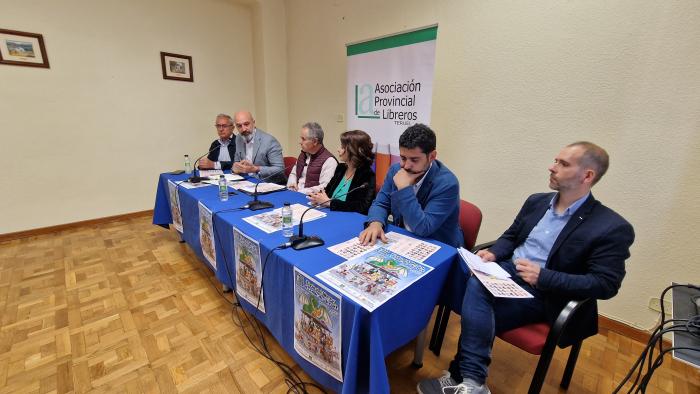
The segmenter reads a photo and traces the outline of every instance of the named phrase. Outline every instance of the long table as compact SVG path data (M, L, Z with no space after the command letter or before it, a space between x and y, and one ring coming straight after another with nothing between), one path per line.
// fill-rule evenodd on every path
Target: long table
M266 312L262 313L243 299L239 300L244 309L264 324L281 345L303 369L319 383L337 392L350 393L362 392L383 393L390 391L385 361L385 357L414 338L426 327L456 257L455 248L432 240L428 240L442 247L425 262L434 269L371 313L347 297L342 296L342 355L343 383L337 380L297 354L294 349L294 305L293 272L296 267L325 285L315 275L341 263L343 259L326 248L356 237L362 229L365 216L355 213L327 211L327 216L304 224L304 234L322 235L326 246L299 251L291 249L275 250L268 259L263 278ZM264 211L223 211L245 205L251 198L243 193L231 197L225 202L219 201L217 187L211 186L194 189L179 188L178 193L183 224L182 238L209 268L215 271L216 278L224 285L235 289L233 227L259 241L262 256L286 241L280 231L268 234L241 219ZM160 174L152 223L166 227L172 223L169 201L168 180L179 182L187 179L185 175ZM217 267L212 267L203 256L199 238L199 201L212 211ZM285 202L306 204L306 199L303 194L286 190L261 196L260 199L274 203L279 208ZM408 234L405 230L391 226L388 230Z

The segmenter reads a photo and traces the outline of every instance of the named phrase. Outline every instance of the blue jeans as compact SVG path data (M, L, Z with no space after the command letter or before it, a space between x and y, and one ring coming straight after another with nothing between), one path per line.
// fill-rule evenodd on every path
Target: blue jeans
M458 352L450 366L452 377L459 383L465 378L469 378L481 384L485 383L488 372L488 367L491 361L491 351L496 334L529 324L545 321L544 305L541 292L529 285L517 276L514 264L510 261L498 263L512 275L512 279L535 297L523 299L496 298L483 286L475 276L469 277L463 301L461 312L461 333Z

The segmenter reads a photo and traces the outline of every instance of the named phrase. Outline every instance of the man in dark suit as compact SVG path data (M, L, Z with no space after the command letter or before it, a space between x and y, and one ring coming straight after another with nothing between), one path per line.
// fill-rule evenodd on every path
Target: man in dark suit
M468 281L462 305L462 329L458 352L450 367L450 371L440 378L423 381L418 385L418 393L463 393L478 394L491 393L485 384L495 334L525 325L545 321L552 323L563 307L572 299L608 299L617 294L625 274L625 261L630 255L629 249L634 240L634 229L625 219L596 200L591 193L591 188L607 171L609 160L607 152L598 146L588 142L576 142L562 149L550 167L549 187L557 192L531 195L526 201L509 229L487 250L478 251L478 255L485 261L496 262L509 272L517 283L534 297L523 299L495 298L473 275ZM597 333L597 305L594 301L581 308L569 326L569 336L562 339L562 345L567 345Z
M234 127L233 119L228 114L217 114L215 121L215 126L219 138L212 142L207 156L202 158L195 164L197 168L204 169L216 169L227 170L231 169L235 150L235 145L232 144L232 138Z
M211 144L208 156L199 161L199 168L205 169L212 168L226 170L230 169L233 173L253 175L270 182L281 183L285 182L284 165L281 146L275 137L256 127L255 120L249 111L239 111L234 115L235 121L230 116L223 114L217 115L216 127L220 138ZM232 136L234 123L239 134L233 140Z
M462 245L463 237L458 223L460 201L458 180L444 164L436 159L436 135L427 125L415 124L404 131L399 139L399 146L401 162L390 167L383 185L368 212L365 230L360 233L359 240L362 244L374 244L378 240L387 241L384 233L389 213L393 216L394 224L405 228L418 236L431 238L456 247Z

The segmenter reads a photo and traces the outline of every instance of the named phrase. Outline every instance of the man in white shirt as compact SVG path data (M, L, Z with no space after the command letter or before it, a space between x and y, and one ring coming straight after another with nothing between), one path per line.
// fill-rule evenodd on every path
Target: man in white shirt
M323 144L324 133L322 128L317 122L308 122L302 126L300 137L300 142L301 152L287 182L287 187L291 190L296 190L306 194L320 190L324 188L332 178L338 163L336 159L331 152L326 149Z

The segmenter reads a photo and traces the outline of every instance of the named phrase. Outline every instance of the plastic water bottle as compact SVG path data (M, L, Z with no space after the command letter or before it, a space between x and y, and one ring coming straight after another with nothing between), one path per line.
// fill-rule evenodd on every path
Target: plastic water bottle
M192 172L192 167L190 159L188 155L186 155L188 154L184 155L184 169L186 174L191 174Z
M293 226L292 209L289 202L285 202L282 209L282 231L284 237L289 237L293 236Z
M219 178L218 182L219 198L220 201L227 201L229 196L228 191L228 189L225 177L222 174Z

